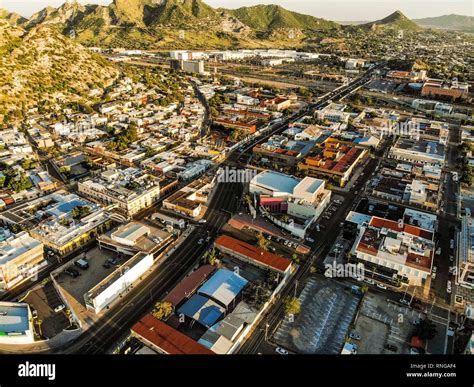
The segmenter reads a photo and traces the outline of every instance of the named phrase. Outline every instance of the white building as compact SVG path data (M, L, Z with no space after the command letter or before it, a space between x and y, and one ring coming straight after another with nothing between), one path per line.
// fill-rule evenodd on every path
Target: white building
M8 290L27 279L36 275L41 268L47 265L47 261L44 258L44 254L43 243L36 239L31 237L26 232L23 232L11 237L0 243L0 290Z

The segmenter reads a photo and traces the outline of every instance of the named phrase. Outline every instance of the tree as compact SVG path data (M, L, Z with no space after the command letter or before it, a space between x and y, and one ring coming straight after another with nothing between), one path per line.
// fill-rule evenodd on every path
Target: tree
M437 332L437 328L436 326L431 320L427 319L422 319L416 324L415 329L414 335L418 337L422 340L430 340L434 338L436 336Z
M288 316L292 315L296 315L300 313L301 309L301 304L298 298L294 297L288 297L285 299L284 306L285 314Z
M169 302L158 302L155 306L152 312L152 315L159 320L161 320L165 319L169 316L170 316L173 311L173 305Z
M79 220L91 214L91 210L89 207L85 206L77 206L71 212L73 219L78 220Z
M292 261L294 264L298 264L300 263L300 259L297 254L292 254L292 258L291 256Z
M261 249L267 252L270 244L270 241L264 237L264 235L260 232L257 236L257 246Z
M204 263L209 264L214 266L216 264L217 254L217 253L214 247L213 249L209 250L203 255Z

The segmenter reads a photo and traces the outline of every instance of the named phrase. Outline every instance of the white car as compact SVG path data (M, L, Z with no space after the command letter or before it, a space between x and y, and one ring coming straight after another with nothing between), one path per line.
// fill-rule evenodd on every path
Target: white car
M365 282L370 285L375 285L375 281L371 279L366 279Z
M446 290L449 295L452 291L452 286L451 281L447 281L447 288Z
M377 283L376 285L378 288L386 290L387 288L386 286L380 283Z
M400 303L408 306L410 305L410 301L407 300L402 298L402 299L399 300Z
M207 222L206 219L201 219L201 221L200 219L198 223L203 224L205 224Z
M54 312L58 313L59 312L65 309L65 305L63 304L61 304L57 306L54 310Z
M282 355L287 355L289 354L288 351L280 347L277 347L275 351L279 354Z

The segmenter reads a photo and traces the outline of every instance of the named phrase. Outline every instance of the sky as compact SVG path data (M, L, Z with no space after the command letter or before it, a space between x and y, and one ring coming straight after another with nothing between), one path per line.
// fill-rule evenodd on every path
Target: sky
M203 0L208 4L214 7L237 8L241 6L249 6L259 4L278 4L290 10L312 15L335 21L370 21L382 18L397 10L401 10L405 15L413 19L418 18L455 14L474 16L474 0L348 0ZM0 0L0 7L20 14L27 17L49 5L56 7L62 4L66 0ZM81 3L88 4L92 3L105 5L110 4L112 0L80 0Z

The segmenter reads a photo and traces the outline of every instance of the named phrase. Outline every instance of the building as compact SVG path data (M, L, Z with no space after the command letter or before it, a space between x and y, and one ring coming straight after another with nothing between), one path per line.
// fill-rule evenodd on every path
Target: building
M411 163L418 163L438 166L443 167L445 160L446 147L438 142L426 140L419 140L403 138L399 138L395 144L390 148L389 157L394 159Z
M313 148L314 148L315 142L311 141L302 141L290 140L283 136L273 136L266 142L255 146L252 150L256 161L277 168L284 170L292 169L296 167L297 163L310 153Z
M139 222L131 222L126 224L122 225L111 231L99 236L97 239L100 249L104 248L127 255L134 255L139 252L142 252L150 254L154 253L164 246L170 243L172 239L172 234L150 225Z
M278 198L285 200L286 204L286 214L304 219L314 219L318 218L330 202L331 195L331 191L325 189L325 184L324 180L307 177L300 179L273 171L264 171L255 176L251 181L249 187L249 193L260 195L260 205L265 205L265 200L262 202L265 197Z
M89 198L102 204L109 205L115 204L117 209L121 212L130 217L151 206L160 198L160 184L159 179L136 168L128 168L124 170L111 169L101 173L98 177L78 183L78 189L81 194Z
M42 221L30 232L31 236L41 242L50 249L62 255L72 252L108 230L113 225L109 215L104 209L97 205L79 197L74 194L68 194L64 191L59 191L48 196L48 200L53 202L37 212L37 215L47 218Z
M84 299L87 309L91 310L98 314L105 309L108 309L111 304L123 296L132 288L134 283L139 279L153 266L154 262L153 254L148 254L139 252L118 268L84 295Z
M47 261L44 258L44 253L43 244L38 240L31 237L26 232L22 232L14 236L12 236L0 243L0 290L8 290L23 281L36 275L41 268L47 265Z
M23 344L30 344L34 342L34 331L30 309L28 304L24 303L0 302L0 344L10 345Z
M201 179L192 182L178 191L174 193L163 201L163 208L188 217L196 218L200 215L203 208L207 201L209 193L211 189L211 183L206 179Z
M179 355L210 355L215 353L202 345L163 322L150 315L146 315L131 328L132 337L135 337L157 352L162 354Z
M291 273L292 268L292 264L291 260L279 256L263 250L247 243L225 235L221 235L215 242L215 247L223 253L266 270L274 271L284 275Z
M333 123L348 123L350 117L350 113L344 111L347 105L332 103L326 107L320 110L316 111L317 118L320 120L326 120Z
M451 99L463 99L467 98L469 91L469 87L467 83L460 83L456 81L448 82L443 80L435 79L427 79L423 85L421 92L421 96L436 97L443 97Z
M462 226L461 231L458 235L457 264L458 268L456 278L456 284L467 289L474 289L474 223L469 213L462 218Z
M333 184L343 187L349 180L356 167L364 158L368 153L367 149L351 145L334 138L329 138L324 142L323 147L315 148L311 154L298 163L297 168L300 174L313 177L324 178Z
M404 284L424 287L424 291L429 291L435 247L434 238L434 232L432 219L437 217L427 214L423 214L414 218L416 212L412 209L409 214L412 219L422 220L427 217L432 221L422 221L419 227L406 222L399 222L372 216L369 223L360 226L359 232L351 251L350 261L364 264L366 278L372 277L383 282L387 282L395 286ZM429 229L422 228L421 225L426 227Z
M205 74L204 61L200 60L184 60L182 63L182 69L184 72L198 74Z

